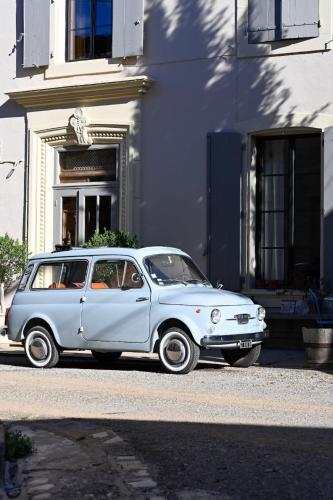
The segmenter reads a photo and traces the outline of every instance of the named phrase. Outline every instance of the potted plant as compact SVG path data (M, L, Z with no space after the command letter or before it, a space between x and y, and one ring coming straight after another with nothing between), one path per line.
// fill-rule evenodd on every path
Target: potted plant
M315 319L316 325L313 327L302 327L302 333L307 362L311 365L316 365L329 364L333 363L333 313L323 316L322 311L322 304L321 300L324 296L321 290L320 295L311 289L308 289L308 303L313 307L309 308L315 313Z
M25 266L28 254L27 253L27 248L26 243L22 243L9 237L7 233L3 236L0 236L0 321L4 319L5 311L5 290L9 288L14 282Z

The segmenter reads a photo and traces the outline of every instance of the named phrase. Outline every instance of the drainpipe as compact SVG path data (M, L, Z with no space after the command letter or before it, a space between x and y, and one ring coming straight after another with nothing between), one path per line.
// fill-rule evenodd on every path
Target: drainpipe
M27 113L25 113L25 151L24 174L24 196L23 219L23 241L28 243L28 219L29 197L29 164L30 154L29 156L30 148L30 133L28 128L28 124Z

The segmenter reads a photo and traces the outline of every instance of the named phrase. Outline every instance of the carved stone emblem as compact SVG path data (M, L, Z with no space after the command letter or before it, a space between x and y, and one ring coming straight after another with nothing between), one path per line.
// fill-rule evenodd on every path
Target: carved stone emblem
M92 141L88 136L88 133L86 128L88 121L81 108L76 108L73 115L69 118L69 123L73 128L76 135L78 144L83 145L91 145Z

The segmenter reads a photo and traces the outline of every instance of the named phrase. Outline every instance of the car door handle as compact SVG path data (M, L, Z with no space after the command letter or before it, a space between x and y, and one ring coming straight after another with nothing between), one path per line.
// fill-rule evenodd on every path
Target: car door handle
M82 303L86 302L87 298L84 296L83 295L80 299L80 303Z
M141 302L149 300L149 297L140 297L136 299L136 302Z

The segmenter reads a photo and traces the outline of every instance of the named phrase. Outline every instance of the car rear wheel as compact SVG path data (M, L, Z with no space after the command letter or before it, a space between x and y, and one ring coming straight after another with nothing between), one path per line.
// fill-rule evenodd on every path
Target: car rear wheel
M222 349L222 354L225 360L230 366L235 367L241 367L246 368L254 364L257 360L260 354L261 350L261 343L249 349Z
M118 351L108 352L91 350L93 357L101 363L103 364L107 364L112 362L118 360L122 354L122 352Z
M159 358L163 366L169 373L182 374L188 373L195 368L198 362L200 354L200 349L198 345L194 343L188 334L181 329L176 327L167 329L160 340L158 350Z
M24 346L26 355L31 365L38 368L51 368L57 365L59 358L59 352L51 335L46 328L37 325L29 330L25 338Z

